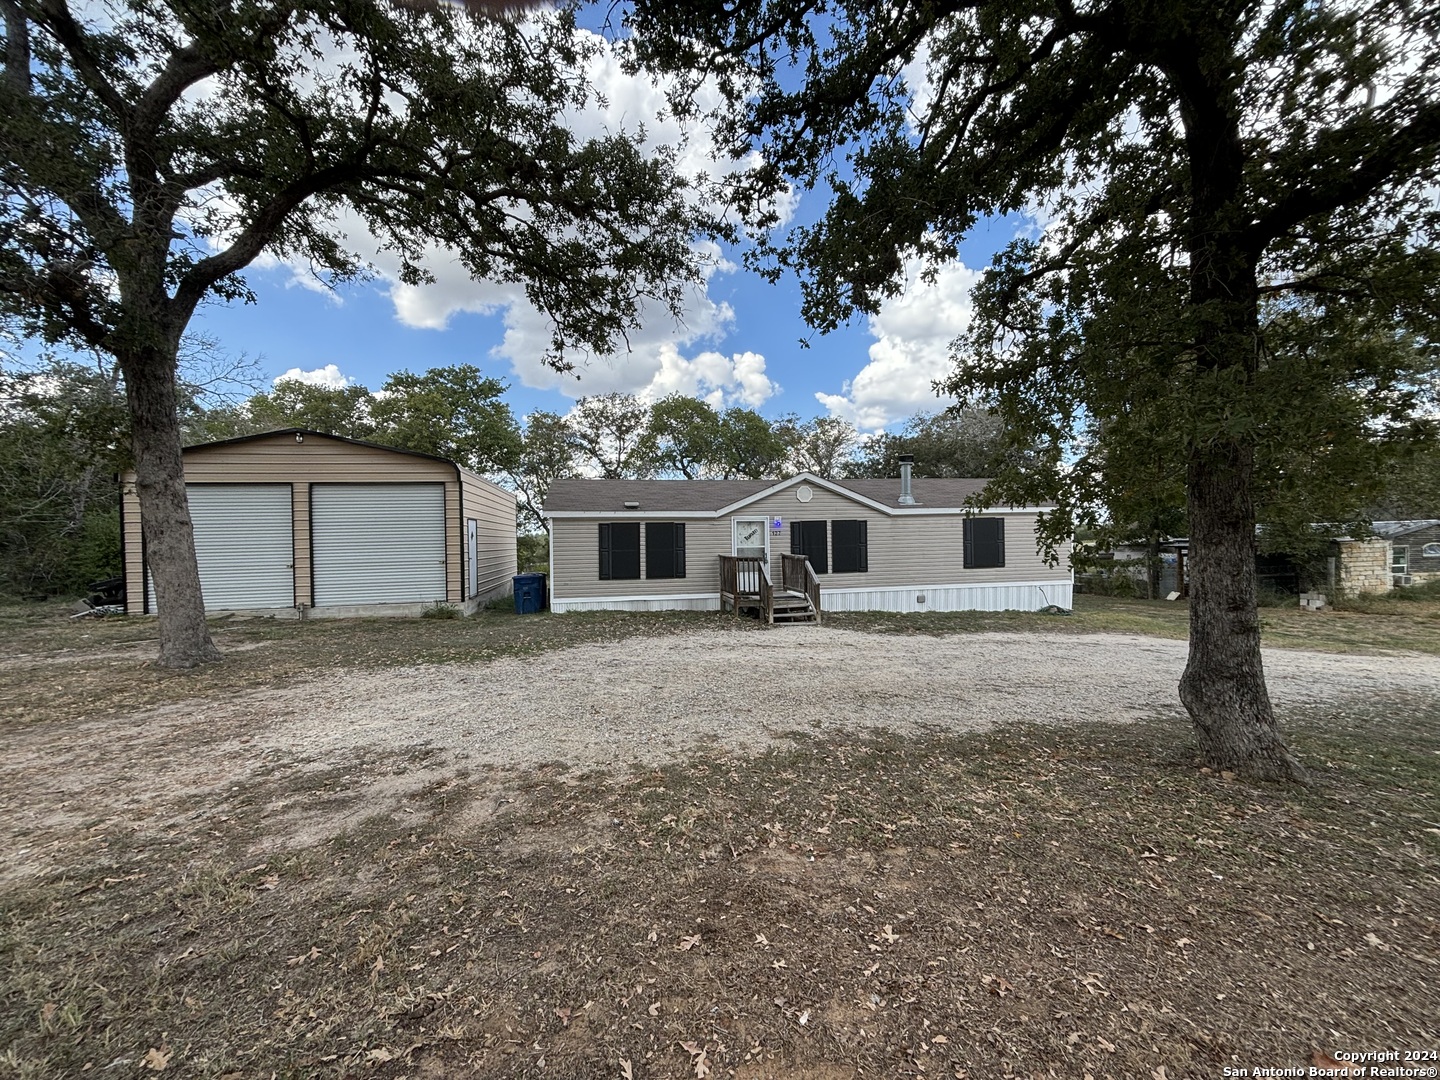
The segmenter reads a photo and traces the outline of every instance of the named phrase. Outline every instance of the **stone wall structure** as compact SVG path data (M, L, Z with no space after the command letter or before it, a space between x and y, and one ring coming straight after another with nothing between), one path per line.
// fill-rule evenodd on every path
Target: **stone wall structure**
M1363 540L1344 540L1336 542L1339 553L1339 587L1345 595L1375 594L1390 592L1392 587L1391 568L1391 542L1385 539L1374 538Z

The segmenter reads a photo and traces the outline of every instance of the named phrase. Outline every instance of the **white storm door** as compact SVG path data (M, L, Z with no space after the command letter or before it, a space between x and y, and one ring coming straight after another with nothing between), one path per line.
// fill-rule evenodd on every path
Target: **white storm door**
M762 558L767 571L769 564L769 542L768 519L760 518L732 518L732 552L739 557ZM741 564L737 569L737 587L742 593L760 594L760 574L753 568L753 564Z
M733 554L744 557L761 557L769 559L769 542L768 519L762 518L737 518L732 520L733 540Z
M295 604L293 559L292 490L289 484L194 484L186 487L205 610L225 610L291 607ZM157 611L155 593L146 566L147 611Z
M311 528L313 563L313 602L315 606L442 601L446 599L446 569L444 485L440 483L398 484L316 484L311 486Z

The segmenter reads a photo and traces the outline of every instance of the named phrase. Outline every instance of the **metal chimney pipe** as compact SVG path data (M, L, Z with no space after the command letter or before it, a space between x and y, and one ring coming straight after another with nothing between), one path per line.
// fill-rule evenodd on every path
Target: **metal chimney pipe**
M898 502L902 505L915 505L916 501L913 496L911 487L912 479L913 455L900 455L899 460L901 479L901 491Z

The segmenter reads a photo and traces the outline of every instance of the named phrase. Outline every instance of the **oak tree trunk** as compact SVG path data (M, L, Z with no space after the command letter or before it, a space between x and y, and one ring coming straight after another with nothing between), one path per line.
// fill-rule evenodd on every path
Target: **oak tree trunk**
M183 669L222 659L208 632L195 554L193 531L186 496L175 385L177 362L175 350L160 346L143 346L119 357L125 380L131 420L137 492L139 498L146 558L155 592L159 627L160 666Z
M1259 779L1303 781L1305 771L1287 749L1277 725L1264 679L1256 598L1255 515L1252 492L1256 435L1246 416L1248 393L1258 369L1260 349L1258 250L1246 240L1245 147L1240 135L1238 93L1225 56L1185 48L1180 46L1170 58L1181 101L1190 171L1191 214L1188 225L1189 309L1196 333L1191 390L1193 414L1186 444L1190 585L1190 651L1178 692L1193 722L1206 765Z
M1190 641L1188 662L1180 683L1180 697L1192 719L1205 763L1214 770L1228 770L1260 779L1301 781L1306 773L1286 747L1275 720L1264 677L1256 603L1255 518L1251 498L1252 448L1236 440L1191 450L1187 479L1190 529Z

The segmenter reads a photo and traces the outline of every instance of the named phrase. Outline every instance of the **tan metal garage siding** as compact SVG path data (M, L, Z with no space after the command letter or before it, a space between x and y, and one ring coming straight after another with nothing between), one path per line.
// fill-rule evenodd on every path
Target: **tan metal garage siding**
M438 483L412 484L315 484L310 489L311 532L315 607L446 600L446 567L445 486Z
M225 610L285 607L294 605L292 506L292 485L190 484L185 488L192 521L203 598L207 610ZM154 587L146 572L147 610L156 611Z

